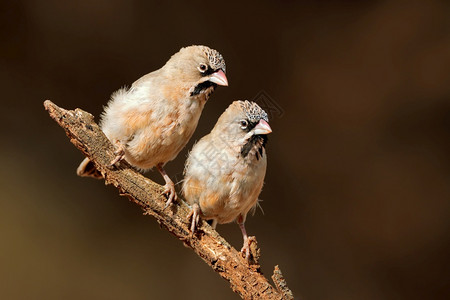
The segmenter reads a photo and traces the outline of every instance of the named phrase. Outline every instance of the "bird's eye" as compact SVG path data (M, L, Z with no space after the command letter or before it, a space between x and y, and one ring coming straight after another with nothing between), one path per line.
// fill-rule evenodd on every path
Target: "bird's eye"
M241 120L240 123L242 129L246 129L248 125L248 122L245 120Z
M198 68L200 72L204 73L208 68L206 64L202 63L201 63Z

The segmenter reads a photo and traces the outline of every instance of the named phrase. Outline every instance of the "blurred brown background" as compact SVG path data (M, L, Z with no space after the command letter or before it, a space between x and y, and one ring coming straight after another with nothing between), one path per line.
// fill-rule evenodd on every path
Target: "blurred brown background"
M256 236L262 249L262 269L269 276L275 264L279 264L298 299L450 299L450 3L446 1L260 1L251 3L142 1L35 1L3 2L0 19L0 80L3 92L2 101L0 169L0 299L238 299L225 281L215 274L191 251L165 231L152 218L142 216L140 209L103 182L76 177L75 170L82 157L43 109L42 102L47 98L66 108L80 107L98 116L113 91L162 66L181 46L204 43L218 50L225 56L230 84L229 88L218 88L206 107L193 140L168 168L171 177L181 180L184 160L194 141L210 131L218 117L233 99L253 99L263 89L278 108L271 120L273 130L268 147L269 167L262 196L265 215L259 211L247 221L248 233ZM241 247L241 236L237 224L218 226L219 231L236 247ZM162 183L159 173L149 172L147 176Z

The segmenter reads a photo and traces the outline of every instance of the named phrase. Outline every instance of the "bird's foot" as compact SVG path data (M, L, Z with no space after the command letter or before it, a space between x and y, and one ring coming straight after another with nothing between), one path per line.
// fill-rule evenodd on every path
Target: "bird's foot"
M241 250L241 253L244 254L245 258L247 262L250 262L250 240L245 238L243 246Z
M166 183L164 186L164 190L162 194L165 194L167 197L168 198L165 204L164 210L165 209L169 206L169 205L173 203L174 199L176 202L177 198L177 194L176 192L174 183L171 180L170 182L166 182Z
M156 166L158 170L163 177L165 181L164 190L162 194L168 195L167 196L167 200L165 205L164 210L175 200L177 200L177 195L175 189L175 185L165 171L163 167L163 163L161 163Z
M188 221L191 221L191 237L193 236L198 225L200 216L200 208L198 204L196 203L194 203L190 212L188 215Z
M121 161L125 158L125 147L119 142L117 142L118 146L114 153L116 155L114 159L110 162L109 167L113 167L117 163Z

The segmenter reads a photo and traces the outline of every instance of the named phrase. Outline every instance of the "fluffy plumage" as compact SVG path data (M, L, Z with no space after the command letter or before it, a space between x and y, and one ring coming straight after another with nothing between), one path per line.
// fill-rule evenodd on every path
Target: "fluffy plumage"
M189 155L185 170L185 179L183 185L183 191L185 198L192 207L192 219L191 230L194 231L200 217L207 220L213 220L213 225L232 222L236 219L240 226L244 237L244 250L248 259L249 253L248 240L244 225L248 211L257 204L258 197L262 189L267 163L265 148L267 136L271 131L266 112L255 103L247 101L234 101L220 117L212 131L196 143Z
M140 170L147 170L156 166L166 181L165 191L168 195L167 206L176 195L173 183L164 171L163 166L169 161L173 160L190 139L197 126L201 113L206 102L217 85L228 85L227 79L225 75L225 62L221 54L216 51L205 46L191 46L183 48L171 57L163 67L142 77L133 83L130 88L122 88L113 94L102 115L100 125L106 136L116 147L116 158L112 161L112 165L124 159ZM85 159L76 172L81 176L89 176L94 174L89 166L89 160Z

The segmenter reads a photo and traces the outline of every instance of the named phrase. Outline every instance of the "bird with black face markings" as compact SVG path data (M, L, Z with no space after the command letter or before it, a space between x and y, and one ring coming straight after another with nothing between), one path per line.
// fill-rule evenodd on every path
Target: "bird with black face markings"
M168 197L166 208L176 197L174 183L166 173L163 167L169 161L173 160L187 143L196 129L201 113L207 100L218 85L227 86L225 61L220 53L206 46L189 46L182 49L171 57L163 67L142 77L133 83L130 88L122 88L113 94L102 115L100 125L105 134L116 148L115 158L111 163L111 167L124 159L133 166L141 170L151 169L156 166L166 182L164 192ZM91 161L86 157L77 169L77 174L82 176L100 177Z
M242 232L244 243L242 250L249 260L249 241L244 225L248 211L256 206L263 184L266 171L267 161L265 147L267 140L267 134L272 132L268 122L268 114L254 102L244 101L234 101L220 117L212 131L195 144L187 160L185 170L185 177L182 190L185 198L192 208L190 215L191 221L191 230L193 234L200 219L211 220L214 228L219 224L228 223L236 220Z

